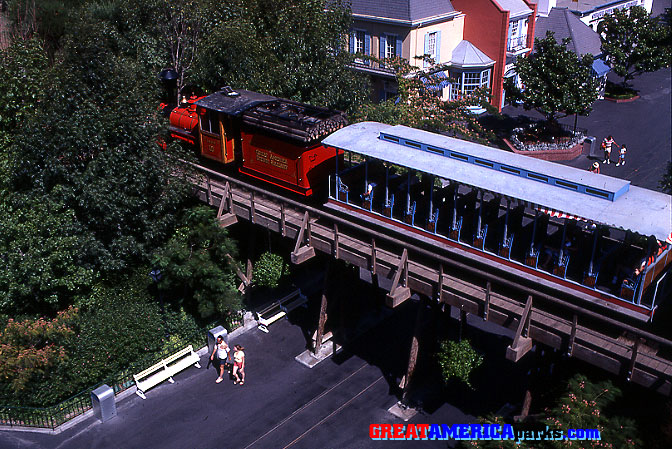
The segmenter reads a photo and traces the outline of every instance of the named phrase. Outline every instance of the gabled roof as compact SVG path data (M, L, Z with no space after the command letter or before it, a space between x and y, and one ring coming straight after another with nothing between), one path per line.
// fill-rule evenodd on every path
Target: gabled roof
M452 53L450 64L454 66L466 68L469 67L486 67L494 64L495 62L470 42L466 40L462 40L455 48Z
M351 7L354 18L371 18L386 19L410 23L421 21L439 16L457 14L449 0L351 0Z
M495 0L500 6L504 11L509 11L509 15L510 19L521 16L529 15L532 13L532 9L522 0Z
M560 43L563 39L567 38L571 39L567 47L578 55L591 54L595 56L602 54L600 36L567 8L552 8L547 17L539 17L536 24L535 33L535 37L540 39L545 37L547 31L552 31L557 42Z

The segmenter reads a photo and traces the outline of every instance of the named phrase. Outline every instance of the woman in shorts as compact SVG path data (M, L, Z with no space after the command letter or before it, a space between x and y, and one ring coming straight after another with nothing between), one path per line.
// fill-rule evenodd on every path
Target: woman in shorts
M233 383L242 385L244 384L245 376L244 367L245 369L245 359L244 348L240 345L234 345L235 351L233 356L234 364L232 373L234 377Z

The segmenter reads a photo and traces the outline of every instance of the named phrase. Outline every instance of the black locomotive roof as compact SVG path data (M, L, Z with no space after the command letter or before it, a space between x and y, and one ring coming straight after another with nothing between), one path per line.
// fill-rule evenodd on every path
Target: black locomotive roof
M238 116L250 108L264 103L273 101L279 98L246 90L233 90L229 88L225 88L220 91L203 98L195 104L206 109L213 110L224 113L228 115Z

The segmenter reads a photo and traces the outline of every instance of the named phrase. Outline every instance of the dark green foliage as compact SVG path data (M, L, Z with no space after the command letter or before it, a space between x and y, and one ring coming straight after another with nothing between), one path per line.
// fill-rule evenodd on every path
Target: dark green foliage
M73 210L47 196L37 198L24 194L8 193L0 202L0 259L4 268L0 271L0 310L9 313L53 313L71 303L73 298L89 289L97 277L90 259L97 244L78 221Z
M518 92L514 86L507 84L507 94L510 98L522 101L525 109L535 109L546 117L547 122L555 121L561 113L565 115L579 114L586 115L590 113L593 103L598 97L598 81L592 77L591 70L593 60L592 55L588 54L579 57L565 46L570 41L566 40L561 44L557 43L552 32L547 32L547 36L542 39L535 39L535 52L530 56L516 58L515 67L523 86L522 92Z
M468 340L464 339L459 341L442 341L439 352L437 355L444 381L447 382L452 378L456 378L472 388L469 378L472 371L480 366L483 362L483 357L474 350Z
M231 258L235 257L236 249L225 229L219 226L215 216L215 211L205 206L197 206L184 212L179 226L170 240L153 258L153 265L161 269L163 276L159 288L175 302L183 304L189 310L196 310L202 318L214 315L225 316L240 308L240 296L235 286L235 275L231 266Z
M344 36L350 31L351 17L348 5L340 1L329 2L329 9L325 13L325 2L321 0L306 0L298 2L280 2L273 0L234 0L221 6L209 16L202 37L194 80L198 84L212 90L228 85L324 106L347 110L362 102L367 94L364 78L346 66L353 61L350 54L344 50Z
M154 142L159 128L152 96L156 83L140 64L111 52L113 36L84 22L77 37L67 43L68 54L63 62L53 70L53 79L46 92L49 101L42 104L20 130L12 150L20 159L12 169L12 189L36 195L47 195L73 211L82 227L90 233L96 242L92 262L96 268L105 272L118 272L137 263L145 262L152 250L167 239L174 224L174 218L187 192L187 184L172 176L174 165Z
M635 6L628 9L618 9L606 15L598 27L602 44L601 48L614 72L623 78L623 86L626 86L629 80L642 73L656 71L662 67L669 66L672 55L672 36L669 25L663 24L659 19L651 17L643 7Z
M261 287L276 288L279 284L280 278L287 272L285 262L281 256L270 252L264 252L254 265L253 276L254 284ZM283 268L285 268L285 273L283 273Z

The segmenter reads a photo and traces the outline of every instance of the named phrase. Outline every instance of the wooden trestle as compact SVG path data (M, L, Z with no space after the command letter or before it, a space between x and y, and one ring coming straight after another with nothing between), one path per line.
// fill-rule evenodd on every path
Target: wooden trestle
M201 176L192 181L198 198L217 208L223 227L244 220L278 233L297 242L290 259L297 264L309 259L318 251L370 271L379 278L392 280L392 287L387 296L387 304L393 308L408 298L414 292L454 306L463 311L513 331L515 336L507 351L507 358L517 361L531 349L534 342L538 342L666 395L672 392L672 342L613 317L606 316L530 286L521 284L496 273L454 258L439 251L431 251L358 224L330 212L306 205L199 166L194 166Z

